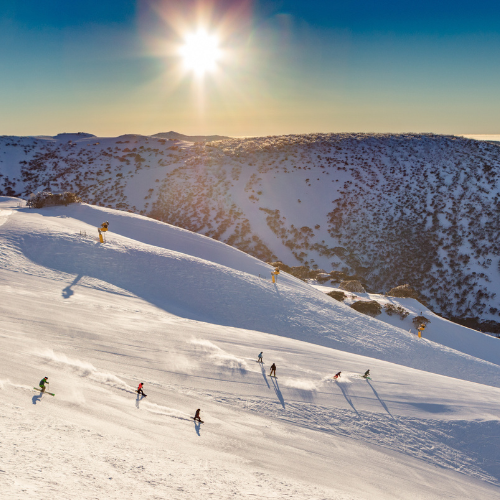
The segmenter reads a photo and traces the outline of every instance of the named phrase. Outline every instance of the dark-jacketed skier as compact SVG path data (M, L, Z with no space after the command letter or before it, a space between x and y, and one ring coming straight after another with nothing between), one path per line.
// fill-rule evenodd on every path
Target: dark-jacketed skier
M200 409L197 409L195 415L194 419L195 421L199 421L202 422L200 416Z
M276 366L274 362L271 366L270 376L272 376L276 377ZM273 374L274 372L274 376Z
M370 370L368 370L364 373L363 378L368 378L370 375Z

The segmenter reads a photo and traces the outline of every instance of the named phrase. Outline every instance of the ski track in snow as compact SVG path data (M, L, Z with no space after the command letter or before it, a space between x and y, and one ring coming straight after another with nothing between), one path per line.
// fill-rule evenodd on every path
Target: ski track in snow
M385 413L373 413L356 409L350 397L347 389L343 388L341 393L351 408L343 409L320 406L310 402L287 401L284 405L279 401L262 398L241 398L213 391L198 394L217 403L233 406L248 410L308 429L320 431L361 441L396 451L444 468L453 470L483 480L500 487L500 420L480 421L444 421L436 419L422 419L393 416L386 404L381 401ZM190 394L198 392L192 388ZM481 439L476 439L479 434Z
M123 438L95 431L54 418L46 419L35 419L21 407L12 404L0 405L0 454L3 458L0 467L1 496L7 500L39 499L44 500L65 500L69 498L110 500L135 499L157 500L166 498L185 499L200 499L212 496L225 500L260 497L279 498L304 498L320 500L350 500L354 498L348 495L334 494L320 487L275 478L271 473L250 471L240 468L172 451L166 446L154 449L136 444L132 446Z

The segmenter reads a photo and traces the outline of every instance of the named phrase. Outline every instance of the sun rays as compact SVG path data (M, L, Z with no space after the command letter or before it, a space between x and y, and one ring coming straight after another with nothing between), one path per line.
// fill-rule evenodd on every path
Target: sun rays
M205 29L199 29L198 31L189 34L185 36L184 44L179 50L179 55L182 57L185 69L193 72L200 77L204 75L208 72L212 72L217 68L217 63L221 57L221 51L219 47L219 41L216 35L210 34Z

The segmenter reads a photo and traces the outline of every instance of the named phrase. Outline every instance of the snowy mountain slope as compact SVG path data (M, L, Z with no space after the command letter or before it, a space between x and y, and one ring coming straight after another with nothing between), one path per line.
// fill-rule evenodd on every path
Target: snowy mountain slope
M435 314L416 299L392 297L376 294L346 292L331 286L312 284L315 289L328 293L334 290L341 291L346 294L346 299L342 302L348 306L359 300L373 300L384 306L388 304L401 307L409 313L407 317L402 320L398 314L388 314L383 308L380 315L376 316L376 319L411 332L416 335L417 331L412 319L422 315L430 321L424 330L423 337L432 341L490 362L498 364L500 359L500 341L492 341L491 336L449 321Z
M219 242L139 216L132 216L114 210L85 206L40 209L17 209L0 229L5 245L1 263L5 269L16 270L44 275L49 269L60 278L69 276L76 285L83 277L99 281L116 290L125 290L175 315L195 320L282 335L438 373L500 387L500 368L470 357L465 343L462 354L426 340L422 341L406 331L386 325L333 300L294 277L284 274L279 276L277 285L258 275L269 276L271 268L258 260ZM156 232L148 239L162 242L163 249L109 231L107 245L99 245L91 238L82 238L79 233L82 229L90 233L92 228L76 219L81 213L86 221L92 219L92 211L94 221L109 220L111 230L115 220L128 219L134 222L127 224L122 220L121 224L131 236L142 219L146 225L155 226ZM498 340L486 336L483 349L498 349ZM472 365L466 376L458 369L459 359ZM216 259L214 249L225 247ZM204 253L215 262L201 258ZM138 236L148 230L142 229Z
M279 258L289 265L305 264L361 277L373 291L381 292L407 282L417 288L433 309L446 317L467 320L484 330L495 331L499 328L499 264L500 149L496 144L457 137L426 134L387 135L345 134L319 134L223 140L201 144L132 134L115 138L97 138L88 134L61 134L54 138L0 137L0 183L3 194L27 196L42 189L75 191L88 202L154 216L164 221L220 240L267 261Z
M10 300L2 306L2 316L13 322L2 328L2 416L14 423L1 428L6 479L3 491L12 498L22 498L27 491L40 497L64 498L71 492L77 498L155 498L155 494L171 495L175 498L202 498L211 493L221 498L250 497L262 490L270 497L287 498L495 498L498 492L496 473L498 422L498 390L424 373L264 334L183 321L139 301L75 285L73 298L64 299L56 282L22 275L16 288L11 280ZM369 364L375 374L370 384L348 377L341 385L321 380L338 366L359 372ZM257 346L264 349L267 371L270 356L278 363L279 377L275 386L246 355ZM29 380L48 374L56 399L29 392ZM148 398L137 402L131 390L140 380L146 383ZM205 423L197 430L188 417L200 406ZM2 272L2 294L6 276Z
M19 209L17 199L3 199L2 204L0 291L0 442L2 494L9 498L207 498L251 498L257 495L273 498L383 499L496 498L500 490L499 461L500 389L490 385L498 376L498 367L457 353L356 313L295 278L280 274L277 286L258 278L262 262L213 240L131 214L84 205L35 210ZM111 222L105 246L79 236L80 229L91 231L92 210L98 225L105 218ZM46 374L56 398L32 392L31 387ZM405 359L442 370L443 375L404 366ZM377 359L332 348L334 340L338 346L353 346ZM150 242L141 242L140 220L151 227ZM148 398L137 399L133 390L142 380ZM198 407L205 422L200 427L190 419ZM476 383L450 377L453 372L476 377ZM279 380L267 376L271 362L277 363ZM366 329L377 342L368 343L359 330ZM257 352L264 350L264 367L255 363ZM369 367L373 375L370 382L358 376ZM266 316L268 327L260 332L261 314ZM337 383L330 377L341 369L343 374ZM121 225L127 236L112 232ZM328 333L325 316L334 327ZM253 322L260 328L240 328Z

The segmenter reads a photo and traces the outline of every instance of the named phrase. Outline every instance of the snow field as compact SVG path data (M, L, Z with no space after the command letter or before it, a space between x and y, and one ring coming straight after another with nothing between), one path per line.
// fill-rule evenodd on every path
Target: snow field
M378 499L498 498L499 490L500 389L493 386L498 366L428 341L418 344L408 332L356 313L285 274L275 288L257 278L262 263L232 249L226 250L233 266L214 250L209 261L202 258L220 243L165 226L164 242L158 245L112 232L105 248L75 236L82 224L68 206L38 213L15 209L0 230L0 347L0 484L6 498L76 499L109 498L213 498ZM48 376L55 398L32 391L43 376ZM96 211L97 224L114 216L114 211ZM133 391L143 381L147 398L140 399ZM204 425L192 421L196 408L201 408ZM278 379L268 377L271 362L276 362ZM373 375L370 382L359 377L368 367ZM146 261L155 268L140 278ZM256 363L258 352L264 351L264 366ZM474 382L451 377L453 373L464 374ZM342 377L335 383L331 375L342 370ZM162 239L160 228L151 238ZM381 341L366 339L367 333Z

